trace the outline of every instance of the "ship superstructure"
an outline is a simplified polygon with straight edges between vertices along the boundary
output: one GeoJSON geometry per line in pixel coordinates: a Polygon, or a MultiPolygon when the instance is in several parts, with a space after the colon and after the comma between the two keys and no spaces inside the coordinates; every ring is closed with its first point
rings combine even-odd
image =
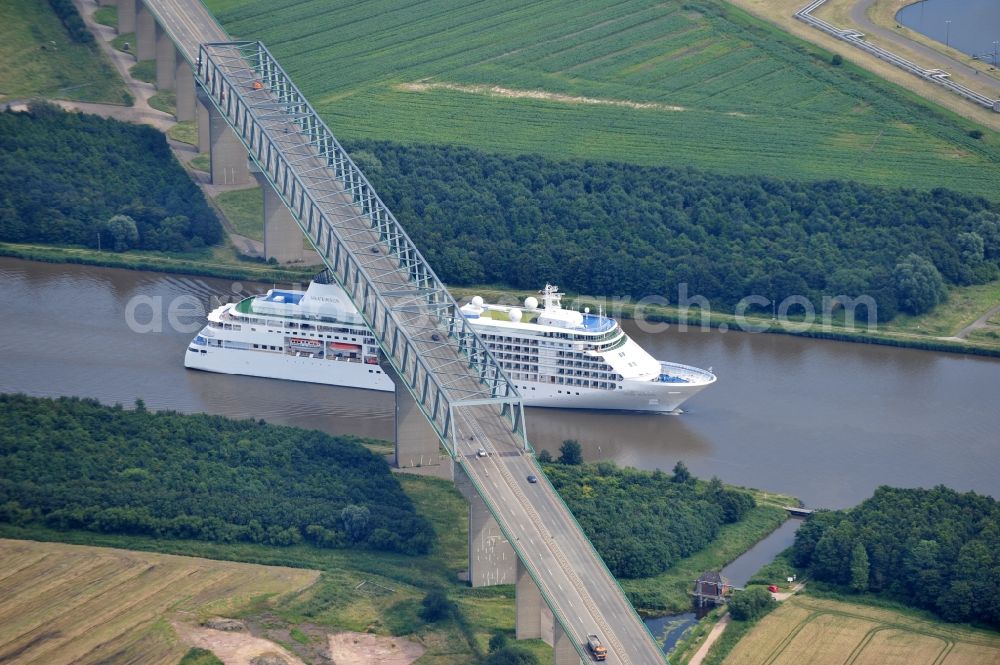
{"type": "Polygon", "coordinates": [[[192,369],[387,391],[394,390],[394,384],[379,365],[379,351],[374,337],[342,289],[337,285],[314,279],[306,291],[278,289],[219,307],[209,314],[207,324],[189,345],[185,355],[185,366],[192,369]]]}
{"type": "Polygon", "coordinates": [[[717,379],[711,371],[655,359],[626,334],[613,318],[587,311],[581,312],[562,308],[558,286],[548,285],[540,292],[541,302],[535,297],[526,298],[523,307],[486,304],[478,295],[461,309],[521,392],[528,406],[668,412],[676,410],[685,401],[717,379]]]}
{"type": "MultiPolygon", "coordinates": [[[[521,393],[527,406],[662,412],[671,412],[717,379],[711,371],[655,359],[626,334],[613,317],[563,308],[557,286],[547,285],[538,296],[524,299],[523,307],[487,304],[478,295],[461,308],[461,314],[472,324],[521,393]]],[[[379,352],[374,338],[341,288],[317,278],[305,291],[272,289],[265,294],[216,308],[208,317],[208,325],[194,338],[185,355],[186,368],[388,391],[394,390],[394,384],[379,364],[379,352]]]]}

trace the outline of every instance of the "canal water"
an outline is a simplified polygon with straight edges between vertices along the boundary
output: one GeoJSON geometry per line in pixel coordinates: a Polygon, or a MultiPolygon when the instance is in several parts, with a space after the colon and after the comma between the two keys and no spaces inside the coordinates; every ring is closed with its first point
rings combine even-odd
{"type": "MultiPolygon", "coordinates": [[[[529,437],[536,448],[556,452],[564,439],[578,439],[588,460],[611,459],[622,465],[669,471],[680,459],[699,477],[719,476],[725,482],[794,495],[812,507],[841,508],[857,504],[881,484],[908,487],[938,485],[1000,496],[1000,410],[995,407],[1000,384],[1000,361],[960,355],[813,340],[777,335],[669,330],[643,333],[628,321],[624,327],[657,357],[714,369],[720,380],[688,402],[682,415],[649,415],[529,408],[527,415],[529,437]]],[[[235,285],[230,281],[101,268],[46,264],[0,258],[0,391],[49,396],[76,395],[129,405],[141,397],[150,408],[259,418],[341,434],[391,438],[392,396],[384,393],[185,370],[183,352],[202,320],[182,313],[189,307],[208,308],[211,297],[258,290],[267,285],[235,285]],[[136,333],[125,320],[132,310],[134,322],[151,330],[136,333]],[[170,325],[170,314],[187,328],[170,325]]]]}
{"type": "Polygon", "coordinates": [[[970,55],[977,55],[996,66],[993,58],[996,46],[994,42],[1000,41],[1000,0],[924,0],[907,6],[897,12],[896,19],[898,23],[970,55]]]}
{"type": "MultiPolygon", "coordinates": [[[[788,520],[768,536],[723,569],[720,573],[736,588],[744,587],[756,572],[793,544],[795,533],[801,523],[801,519],[794,518],[788,520]]],[[[712,608],[706,608],[701,610],[645,619],[645,623],[652,635],[661,641],[664,652],[670,652],[688,629],[695,625],[700,618],[712,608]]]]}

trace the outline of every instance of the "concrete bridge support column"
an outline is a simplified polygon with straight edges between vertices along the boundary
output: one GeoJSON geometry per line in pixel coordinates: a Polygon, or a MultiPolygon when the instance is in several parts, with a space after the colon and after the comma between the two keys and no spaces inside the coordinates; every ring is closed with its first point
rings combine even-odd
{"type": "Polygon", "coordinates": [[[175,97],[176,119],[180,121],[188,121],[196,119],[196,86],[191,66],[175,51],[176,68],[174,77],[175,85],[175,97]]]}
{"type": "Polygon", "coordinates": [[[270,182],[259,170],[254,170],[253,174],[261,188],[264,205],[264,252],[266,260],[273,258],[281,264],[304,260],[303,237],[292,215],[270,182]]]}
{"type": "Polygon", "coordinates": [[[109,6],[114,5],[116,4],[116,0],[100,0],[99,3],[100,6],[109,6]]]}
{"type": "MultiPolygon", "coordinates": [[[[460,466],[455,469],[455,482],[456,486],[469,503],[469,582],[472,587],[480,587],[515,583],[519,562],[511,546],[502,533],[495,519],[478,493],[465,471],[460,466]]],[[[490,464],[486,459],[477,458],[473,463],[490,464]]]]}
{"type": "Polygon", "coordinates": [[[515,630],[516,640],[542,638],[541,617],[541,610],[543,606],[543,601],[539,590],[533,579],[531,578],[522,562],[518,558],[516,570],[515,597],[515,630]]]}
{"type": "Polygon", "coordinates": [[[118,34],[128,34],[136,31],[136,0],[117,0],[118,27],[117,28],[118,34]]]}
{"type": "Polygon", "coordinates": [[[516,639],[534,639],[539,638],[551,646],[554,642],[554,616],[543,599],[537,586],[522,562],[518,559],[516,572],[515,593],[515,621],[516,639]]]}
{"type": "Polygon", "coordinates": [[[225,118],[207,99],[207,106],[210,159],[211,165],[210,172],[212,185],[247,185],[250,181],[247,150],[229,126],[225,118]]]}
{"type": "Polygon", "coordinates": [[[158,90],[174,90],[177,65],[177,50],[172,40],[168,34],[158,23],[156,29],[156,86],[158,90]]]}
{"type": "Polygon", "coordinates": [[[138,61],[151,60],[156,57],[156,46],[157,28],[155,17],[145,4],[141,2],[137,2],[136,24],[135,28],[136,36],[136,56],[138,61]]]}
{"type": "Polygon", "coordinates": [[[394,464],[396,468],[416,471],[425,467],[429,475],[436,475],[454,479],[453,461],[441,450],[439,438],[420,410],[418,404],[394,369],[384,361],[381,366],[383,371],[392,379],[395,385],[395,439],[394,464]]]}
{"type": "Polygon", "coordinates": [[[210,137],[209,130],[210,116],[209,107],[212,105],[200,87],[196,89],[196,114],[198,133],[198,149],[200,153],[205,153],[210,151],[210,137]]]}
{"type": "Polygon", "coordinates": [[[556,622],[554,627],[553,660],[554,665],[583,665],[583,662],[572,641],[572,638],[565,633],[560,624],[556,622]]]}

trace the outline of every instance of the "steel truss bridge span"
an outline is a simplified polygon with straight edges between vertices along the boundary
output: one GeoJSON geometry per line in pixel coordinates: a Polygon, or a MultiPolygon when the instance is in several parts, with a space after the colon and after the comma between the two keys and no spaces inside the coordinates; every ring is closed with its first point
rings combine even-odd
{"type": "Polygon", "coordinates": [[[259,41],[201,43],[195,65],[197,79],[324,260],[329,274],[343,287],[375,335],[386,358],[449,453],[466,472],[581,658],[590,659],[584,648],[587,633],[599,633],[609,648],[607,662],[640,665],[663,663],[664,656],[568,510],[535,463],[525,436],[522,398],[490,351],[462,315],[458,306],[360,170],[268,50],[259,41]],[[529,485],[525,477],[536,473],[543,482],[529,485]],[[484,460],[476,454],[480,447],[490,452],[484,460]]]}

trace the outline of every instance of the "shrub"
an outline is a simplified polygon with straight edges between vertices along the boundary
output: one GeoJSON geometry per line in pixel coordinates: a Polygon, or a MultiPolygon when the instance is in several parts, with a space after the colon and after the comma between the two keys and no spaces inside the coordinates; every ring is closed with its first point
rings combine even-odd
{"type": "Polygon", "coordinates": [[[764,616],[776,606],[776,602],[770,592],[763,587],[755,586],[741,592],[737,592],[733,595],[728,604],[729,610],[733,618],[742,621],[755,621],[764,616]]]}
{"type": "Polygon", "coordinates": [[[422,608],[420,611],[420,617],[425,621],[429,623],[433,623],[444,620],[452,616],[455,609],[454,603],[450,600],[442,589],[432,589],[425,597],[422,602],[422,608]]]}

